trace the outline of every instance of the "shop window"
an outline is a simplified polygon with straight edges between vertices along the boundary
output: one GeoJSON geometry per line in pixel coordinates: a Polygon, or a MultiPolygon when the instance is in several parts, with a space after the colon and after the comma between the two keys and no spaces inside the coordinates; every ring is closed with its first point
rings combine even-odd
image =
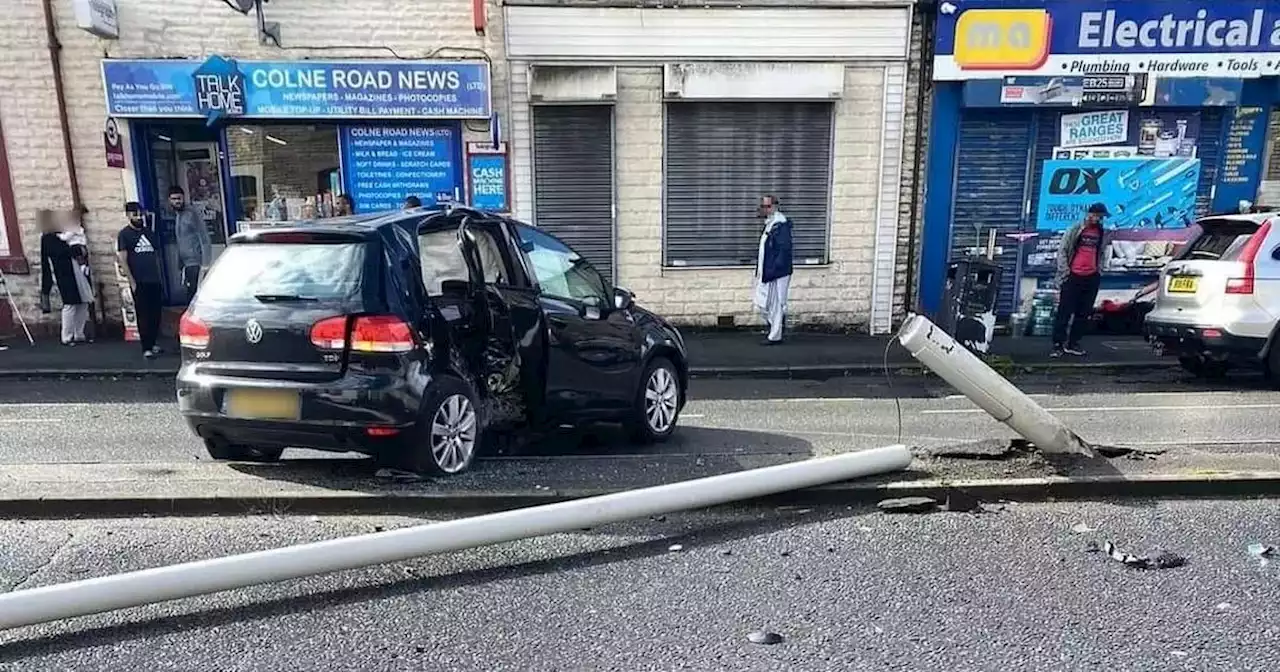
{"type": "Polygon", "coordinates": [[[763,223],[756,213],[762,195],[776,195],[782,202],[781,210],[792,220],[795,265],[822,264],[827,262],[833,123],[832,103],[792,102],[670,102],[666,104],[664,191],[664,264],[670,266],[755,266],[763,223]]]}
{"type": "Polygon", "coordinates": [[[14,193],[2,128],[0,130],[0,270],[12,273],[26,273],[29,269],[22,250],[20,233],[17,220],[14,193]]]}
{"type": "Polygon", "coordinates": [[[288,220],[321,217],[329,215],[338,180],[339,150],[337,126],[314,124],[272,124],[268,125],[237,125],[227,128],[227,141],[241,218],[257,220],[288,220]]]}

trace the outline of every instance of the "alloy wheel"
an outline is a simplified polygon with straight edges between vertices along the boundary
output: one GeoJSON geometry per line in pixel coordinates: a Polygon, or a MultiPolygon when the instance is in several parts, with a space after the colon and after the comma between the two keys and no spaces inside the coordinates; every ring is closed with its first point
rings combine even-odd
{"type": "Polygon", "coordinates": [[[445,473],[452,474],[465,470],[469,465],[475,452],[477,432],[476,412],[470,400],[462,394],[453,394],[446,398],[439,406],[432,420],[430,434],[432,457],[437,467],[445,473]]]}
{"type": "Polygon", "coordinates": [[[658,367],[652,371],[646,384],[645,393],[645,409],[646,421],[650,430],[656,434],[664,434],[670,430],[675,421],[679,398],[679,390],[675,378],[666,367],[658,367]]]}

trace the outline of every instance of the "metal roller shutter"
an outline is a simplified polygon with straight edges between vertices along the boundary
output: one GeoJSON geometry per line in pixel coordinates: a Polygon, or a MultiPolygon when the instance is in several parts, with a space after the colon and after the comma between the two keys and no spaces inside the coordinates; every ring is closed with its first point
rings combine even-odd
{"type": "Polygon", "coordinates": [[[997,246],[1003,248],[996,260],[1003,268],[997,312],[1002,317],[1011,313],[1016,301],[1016,287],[1021,255],[1017,241],[1004,235],[1022,231],[1028,167],[1033,137],[1033,116],[1027,112],[982,109],[966,111],[960,122],[956,161],[956,178],[951,237],[951,259],[962,258],[972,247],[984,247],[991,228],[997,231],[997,246]]]}
{"type": "Polygon", "coordinates": [[[762,223],[755,212],[760,196],[773,193],[782,201],[782,209],[793,221],[794,264],[815,265],[827,262],[833,104],[827,103],[797,102],[674,102],[666,103],[664,193],[665,236],[664,264],[675,266],[755,266],[762,223]]]}
{"type": "Polygon", "coordinates": [[[607,278],[614,281],[613,163],[613,107],[609,105],[547,105],[534,107],[532,117],[535,218],[537,226],[560,238],[581,254],[607,278]]]}

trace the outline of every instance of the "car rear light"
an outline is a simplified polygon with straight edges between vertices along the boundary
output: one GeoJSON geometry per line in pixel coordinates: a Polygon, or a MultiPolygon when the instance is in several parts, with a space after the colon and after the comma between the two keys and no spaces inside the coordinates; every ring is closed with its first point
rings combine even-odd
{"type": "Polygon", "coordinates": [[[400,430],[394,427],[368,427],[365,431],[366,435],[372,438],[383,438],[395,436],[399,434],[400,430]]]}
{"type": "Polygon", "coordinates": [[[310,332],[310,340],[315,347],[324,350],[343,350],[346,346],[347,324],[348,319],[345,315],[321,320],[313,325],[310,332]]]}
{"type": "Polygon", "coordinates": [[[198,349],[206,349],[210,339],[210,331],[208,326],[200,320],[193,317],[188,313],[184,313],[180,319],[179,330],[180,345],[185,348],[198,349]]]}
{"type": "Polygon", "coordinates": [[[393,353],[410,351],[416,346],[410,327],[398,317],[389,315],[357,316],[353,321],[348,332],[348,318],[344,316],[329,318],[319,321],[312,326],[310,339],[315,347],[325,350],[341,350],[348,347],[355,352],[380,353],[393,353]]]}
{"type": "Polygon", "coordinates": [[[1228,279],[1225,290],[1227,294],[1253,294],[1255,290],[1255,261],[1261,247],[1271,228],[1271,219],[1264,221],[1257,231],[1247,241],[1241,251],[1238,260],[1244,264],[1245,272],[1243,277],[1228,279]]]}
{"type": "Polygon", "coordinates": [[[1222,332],[1217,329],[1204,329],[1201,333],[1202,337],[1206,339],[1217,339],[1222,337],[1222,332]]]}

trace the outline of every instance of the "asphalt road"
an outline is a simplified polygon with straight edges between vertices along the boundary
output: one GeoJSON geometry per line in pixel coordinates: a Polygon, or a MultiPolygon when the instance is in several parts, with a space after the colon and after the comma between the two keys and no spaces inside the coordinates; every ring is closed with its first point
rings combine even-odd
{"type": "MultiPolygon", "coordinates": [[[[665,453],[685,455],[759,453],[823,454],[902,441],[926,448],[1010,436],[1014,434],[935,379],[899,376],[889,385],[875,377],[822,381],[696,380],[676,439],[658,448],[630,446],[607,431],[560,436],[533,449],[546,455],[665,453]]],[[[1022,377],[1018,382],[1041,403],[1088,439],[1098,443],[1223,450],[1280,451],[1280,394],[1249,378],[1210,386],[1191,383],[1167,372],[1128,376],[1022,377]]],[[[170,384],[163,380],[4,381],[0,381],[0,463],[181,462],[204,458],[203,446],[188,432],[177,413],[170,384]]],[[[290,451],[285,458],[319,456],[305,451],[290,451]]]]}
{"type": "MultiPolygon", "coordinates": [[[[1273,615],[1280,600],[1280,559],[1265,565],[1245,550],[1254,542],[1280,544],[1276,502],[1015,505],[982,515],[944,513],[895,516],[865,511],[740,509],[678,515],[254,588],[0,632],[0,670],[219,670],[486,670],[994,670],[1275,670],[1280,663],[1280,627],[1273,615]],[[1185,556],[1190,563],[1178,569],[1142,571],[1084,550],[1086,542],[1110,540],[1139,554],[1161,547],[1185,556]],[[785,637],[776,647],[751,644],[746,635],[762,628],[785,637]],[[1096,532],[1072,531],[1080,523],[1096,532]]],[[[28,588],[183,561],[402,527],[422,522],[405,518],[256,518],[0,522],[0,587],[28,588]]]]}

